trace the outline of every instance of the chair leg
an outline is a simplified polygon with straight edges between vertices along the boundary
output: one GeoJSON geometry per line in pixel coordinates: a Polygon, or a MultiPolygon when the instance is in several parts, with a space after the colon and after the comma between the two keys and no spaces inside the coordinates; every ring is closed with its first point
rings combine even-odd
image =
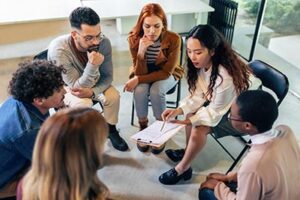
{"type": "Polygon", "coordinates": [[[242,151],[240,153],[237,157],[238,158],[234,159],[234,161],[226,173],[227,174],[234,169],[234,168],[240,160],[244,154],[250,147],[248,144],[246,144],[242,151]]]}
{"type": "Polygon", "coordinates": [[[131,124],[133,127],[134,123],[134,101],[132,102],[132,106],[131,119],[131,124]]]}
{"type": "Polygon", "coordinates": [[[249,145],[251,142],[251,140],[250,140],[247,142],[244,138],[240,137],[239,137],[241,140],[242,141],[246,144],[245,146],[237,157],[235,158],[223,145],[213,134],[210,134],[215,140],[222,148],[233,160],[234,161],[230,167],[227,171],[226,173],[227,175],[230,171],[234,170],[233,169],[237,164],[245,153],[250,147],[249,145]]]}
{"type": "Polygon", "coordinates": [[[213,134],[210,134],[221,147],[234,161],[235,159],[235,158],[225,147],[213,134]]]}

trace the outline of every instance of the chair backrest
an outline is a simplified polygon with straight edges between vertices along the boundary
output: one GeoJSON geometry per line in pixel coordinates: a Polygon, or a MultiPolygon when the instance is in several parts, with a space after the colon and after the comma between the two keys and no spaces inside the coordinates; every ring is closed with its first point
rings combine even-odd
{"type": "Polygon", "coordinates": [[[184,52],[184,41],[181,35],[180,37],[181,41],[180,52],[180,58],[179,63],[182,67],[183,64],[184,52]]]}
{"type": "MultiPolygon", "coordinates": [[[[167,92],[167,94],[171,94],[175,92],[176,91],[176,87],[177,89],[178,95],[177,95],[180,99],[181,93],[181,78],[176,85],[171,89],[167,92]]],[[[182,37],[180,35],[181,43],[180,50],[179,65],[182,66],[183,62],[183,58],[184,54],[183,49],[184,51],[184,45],[182,37]]]]}
{"type": "Polygon", "coordinates": [[[238,3],[234,1],[230,0],[210,0],[209,5],[214,8],[214,12],[210,12],[208,15],[208,24],[212,25],[213,26],[222,33],[229,44],[233,43],[232,42],[235,24],[237,15],[238,7],[238,3]]]}
{"type": "Polygon", "coordinates": [[[47,60],[48,53],[48,49],[47,49],[43,51],[34,56],[34,60],[38,59],[41,60],[47,60]]]}
{"type": "Polygon", "coordinates": [[[250,61],[249,65],[256,77],[257,77],[262,81],[262,85],[267,88],[273,91],[276,95],[278,99],[277,103],[278,107],[286,95],[288,91],[289,87],[289,83],[288,79],[285,74],[284,74],[270,65],[262,61],[258,60],[255,60],[251,62],[250,61]]]}

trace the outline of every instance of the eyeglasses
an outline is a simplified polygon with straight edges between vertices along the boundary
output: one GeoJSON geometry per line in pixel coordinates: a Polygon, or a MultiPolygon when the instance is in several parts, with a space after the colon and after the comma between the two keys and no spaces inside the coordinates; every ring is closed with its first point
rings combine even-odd
{"type": "Polygon", "coordinates": [[[90,42],[94,40],[95,39],[99,41],[103,41],[101,40],[105,37],[103,33],[101,31],[98,35],[94,36],[89,35],[85,36],[81,35],[77,30],[76,32],[82,37],[83,37],[86,42],[90,42]]]}
{"type": "Polygon", "coordinates": [[[245,120],[234,118],[231,117],[231,113],[229,113],[227,117],[228,120],[231,121],[238,121],[242,122],[245,120]]]}

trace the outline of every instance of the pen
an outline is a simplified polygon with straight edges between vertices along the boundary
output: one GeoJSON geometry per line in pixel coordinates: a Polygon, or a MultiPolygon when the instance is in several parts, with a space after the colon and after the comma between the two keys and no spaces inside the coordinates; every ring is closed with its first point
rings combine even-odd
{"type": "Polygon", "coordinates": [[[160,130],[160,132],[162,132],[165,125],[166,121],[164,121],[160,130]]]}

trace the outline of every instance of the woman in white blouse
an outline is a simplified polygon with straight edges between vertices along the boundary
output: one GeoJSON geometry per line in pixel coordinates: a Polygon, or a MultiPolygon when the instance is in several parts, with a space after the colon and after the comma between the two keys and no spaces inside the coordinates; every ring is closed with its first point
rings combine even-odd
{"type": "Polygon", "coordinates": [[[160,182],[168,185],[175,184],[182,179],[187,180],[191,179],[192,173],[191,162],[206,143],[207,135],[212,132],[218,135],[218,131],[215,127],[224,125],[228,126],[227,120],[225,115],[228,111],[235,97],[241,92],[248,89],[250,85],[249,78],[251,74],[250,70],[246,64],[242,62],[222,36],[216,29],[209,25],[198,25],[191,30],[187,37],[187,78],[190,95],[181,101],[180,106],[176,109],[168,109],[163,112],[162,117],[164,121],[171,121],[186,125],[186,148],[174,150],[170,149],[166,151],[167,156],[174,162],[180,161],[175,167],[164,173],[159,178],[160,182]],[[185,120],[170,120],[181,114],[185,115],[185,120]]]}

